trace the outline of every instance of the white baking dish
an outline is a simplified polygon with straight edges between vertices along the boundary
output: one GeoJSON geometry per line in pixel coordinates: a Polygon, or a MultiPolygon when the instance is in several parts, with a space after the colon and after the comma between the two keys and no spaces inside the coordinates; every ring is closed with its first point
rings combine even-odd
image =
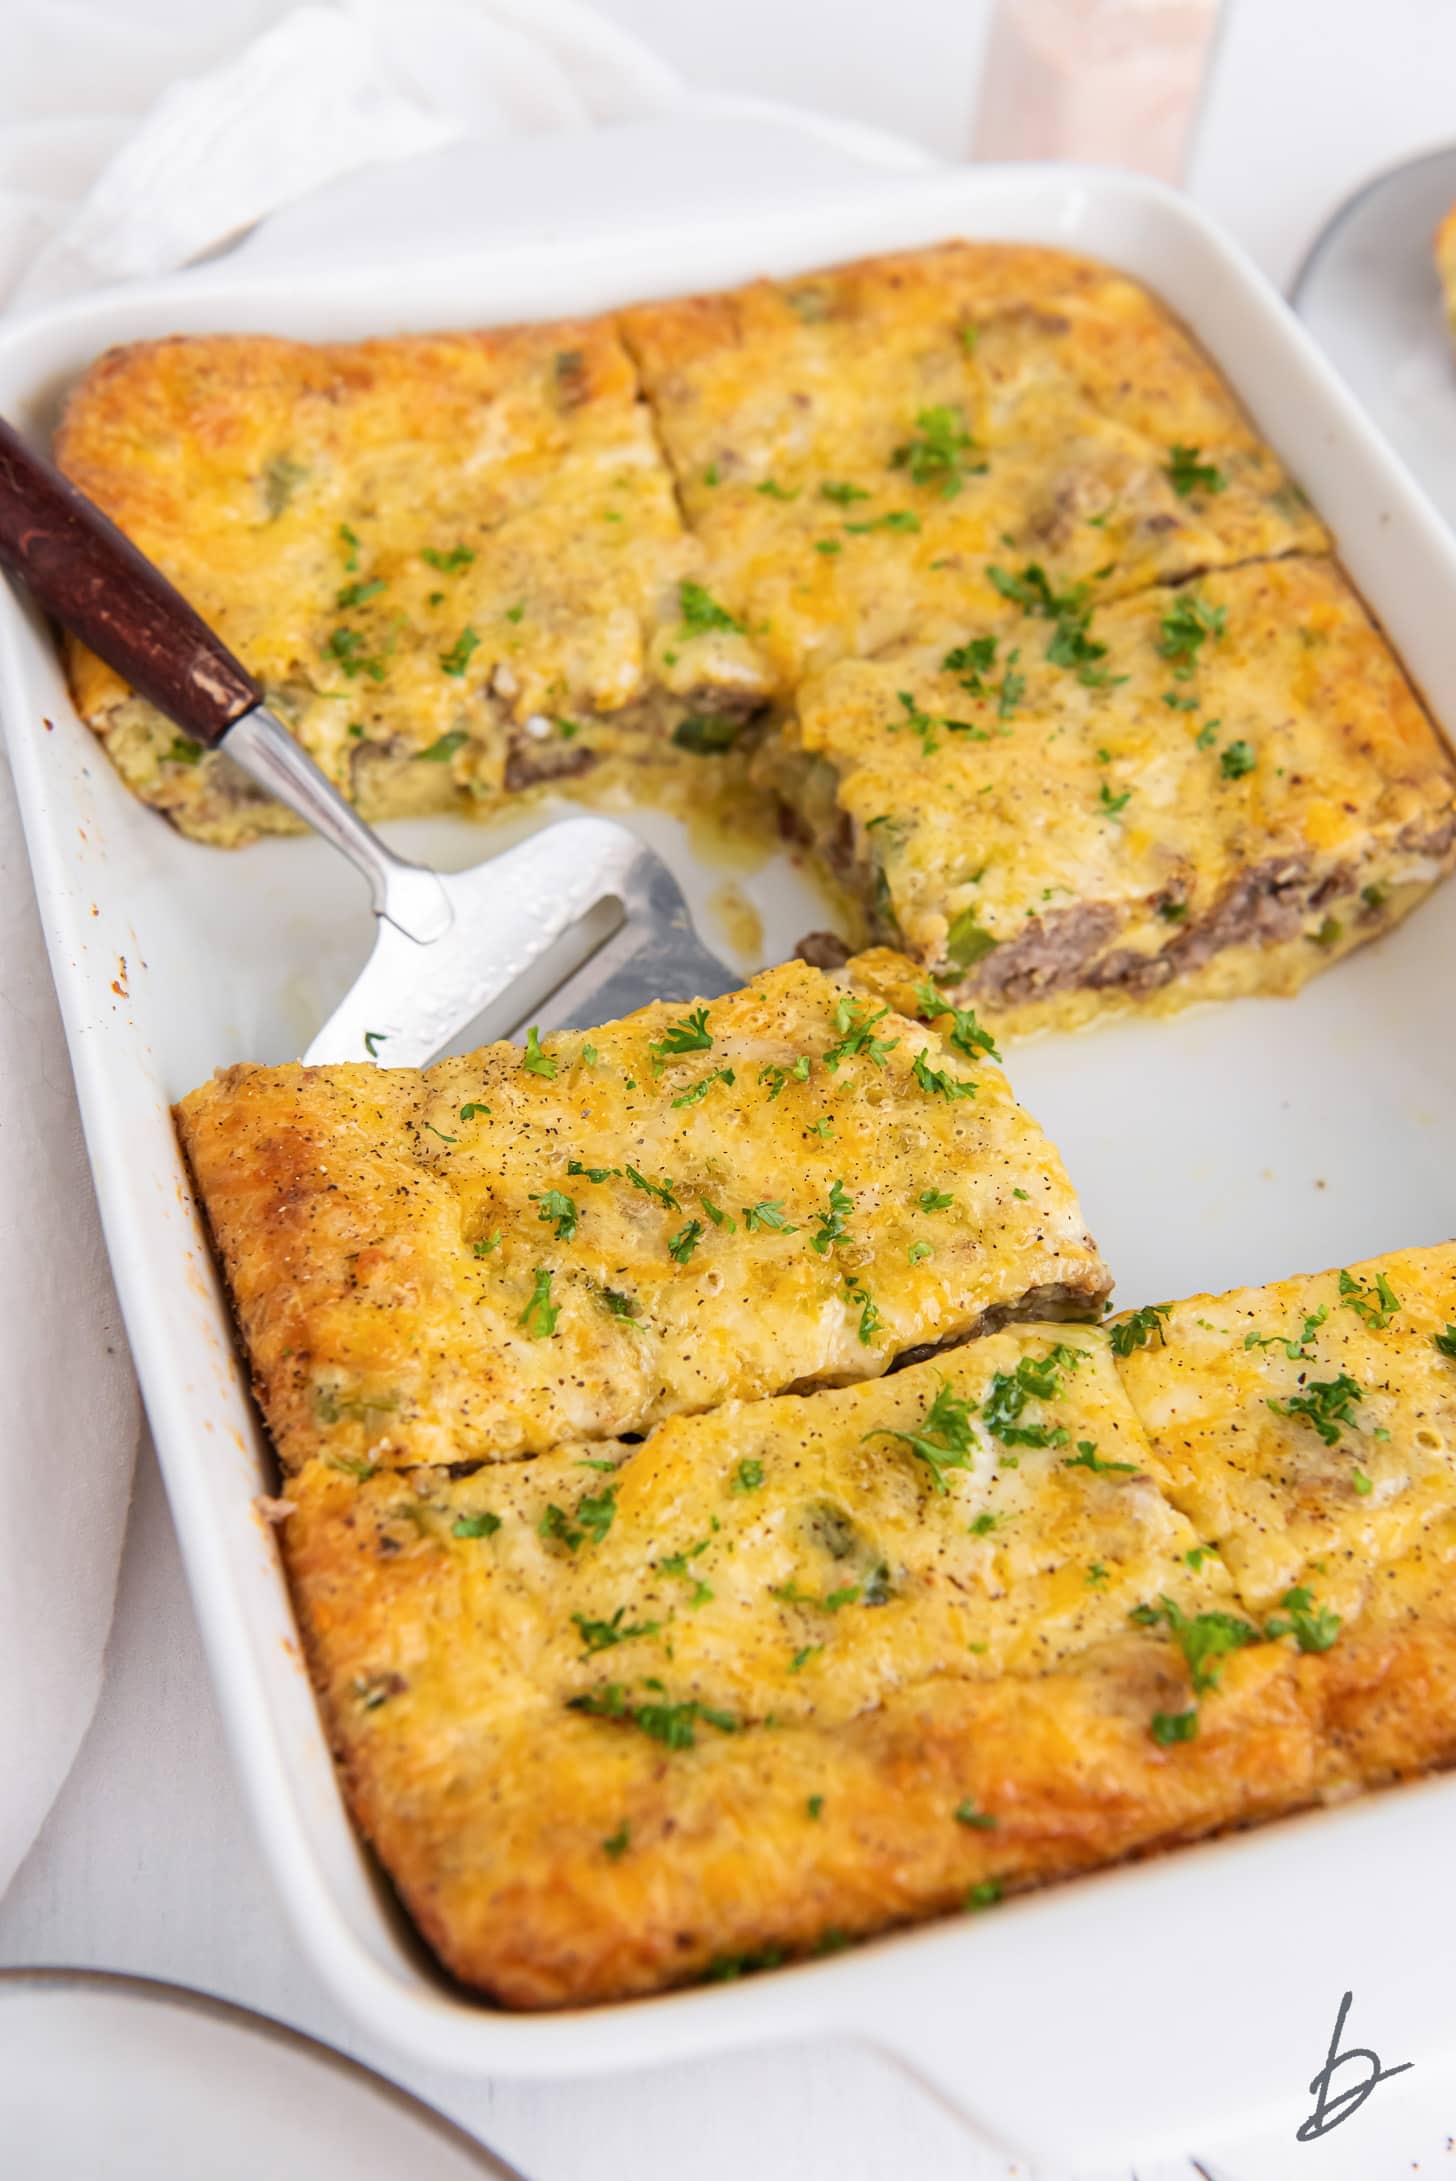
{"type": "MultiPolygon", "coordinates": [[[[752,2040],[834,2034],[872,2041],[914,2071],[994,2140],[1079,2168],[1303,2119],[1342,1991],[1356,1992],[1349,2040],[1417,2063],[1456,2047],[1456,1892],[1448,1880],[1456,1779],[1427,1783],[1156,1860],[738,1984],[557,2017],[509,2017],[474,2002],[437,1974],[393,1907],[346,1819],[305,1675],[272,1538],[252,1509],[270,1467],[171,1131],[168,1103],[223,1061],[296,1053],[364,952],[369,923],[353,877],[316,842],[273,842],[233,857],[185,842],[126,794],[71,709],[48,633],[0,590],[0,695],[110,1248],[219,1696],[257,1826],[303,1945],[342,2003],[397,2049],[473,2074],[561,2074],[642,2064],[752,2040]]],[[[1439,716],[1456,725],[1456,547],[1273,292],[1214,228],[1172,192],[1118,175],[1034,167],[807,178],[788,207],[714,199],[701,218],[677,217],[638,183],[630,220],[614,213],[608,161],[585,209],[548,208],[531,240],[317,270],[252,270],[245,254],[186,282],[93,299],[12,331],[0,343],[0,408],[43,430],[57,390],[107,343],[176,330],[237,328],[326,337],[570,312],[962,234],[1055,242],[1103,256],[1147,280],[1193,325],[1335,530],[1346,562],[1439,716]]],[[[1012,1080],[1060,1146],[1128,1303],[1325,1266],[1456,1230],[1456,1054],[1447,965],[1456,959],[1456,885],[1394,935],[1287,1002],[1250,1002],[1014,1052],[1012,1080]]],[[[743,882],[764,910],[770,956],[822,915],[806,883],[780,864],[743,882]]],[[[390,829],[410,850],[464,863],[487,845],[479,829],[438,821],[390,829]]],[[[682,832],[647,818],[719,945],[706,900],[722,873],[698,869],[682,832]]]]}

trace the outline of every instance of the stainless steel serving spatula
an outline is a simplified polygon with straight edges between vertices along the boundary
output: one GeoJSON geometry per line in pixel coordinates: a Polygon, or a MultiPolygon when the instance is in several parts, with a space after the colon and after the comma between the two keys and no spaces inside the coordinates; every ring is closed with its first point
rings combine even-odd
{"type": "Polygon", "coordinates": [[[673,1001],[715,997],[741,981],[699,943],[679,888],[664,863],[625,827],[593,815],[560,819],[499,856],[459,873],[444,875],[396,856],[357,815],[269,707],[251,675],[159,571],[86,496],[36,453],[0,418],[0,566],[23,581],[39,603],[192,739],[225,755],[351,860],[369,884],[377,931],[370,961],[303,1055],[309,1064],[372,1059],[384,1065],[423,1065],[480,1020],[487,1034],[507,1034],[531,1015],[549,1027],[592,1027],[659,997],[673,1001]]]}

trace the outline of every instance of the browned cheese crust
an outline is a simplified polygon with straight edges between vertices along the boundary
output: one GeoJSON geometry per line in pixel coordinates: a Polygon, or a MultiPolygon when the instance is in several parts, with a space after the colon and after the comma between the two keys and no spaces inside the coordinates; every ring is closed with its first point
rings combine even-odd
{"type": "Polygon", "coordinates": [[[370,1066],[230,1068],[181,1104],[180,1130],[227,1277],[267,1423],[288,1467],[324,1452],[369,1465],[507,1458],[573,1437],[616,1434],[730,1398],[878,1374],[910,1349],[965,1337],[1012,1314],[1095,1313],[1111,1287],[1057,1155],[991,1060],[801,964],[788,964],[698,1011],[657,1004],[602,1030],[551,1037],[537,1054],[506,1043],[419,1072],[370,1066]]]}
{"type": "MultiPolygon", "coordinates": [[[[682,588],[703,576],[701,554],[683,527],[631,365],[609,319],[323,346],[252,336],[210,336],[143,344],[106,355],[72,393],[56,446],[60,464],[165,571],[263,684],[267,698],[338,786],[371,818],[441,809],[488,812],[532,781],[573,776],[604,755],[639,752],[704,707],[733,724],[763,700],[765,680],[746,641],[730,629],[684,625],[682,588]]],[[[77,707],[98,731],[127,783],[191,834],[227,845],[296,824],[224,758],[200,752],[81,645],[67,653],[77,707]]]]}
{"type": "Polygon", "coordinates": [[[1456,1758],[1456,1326],[1456,1248],[1447,1244],[1320,1276],[1128,1315],[1105,1328],[1019,1325],[877,1381],[666,1421],[640,1445],[579,1443],[462,1477],[431,1468],[354,1478],[314,1461],[292,1482],[283,1543],[312,1665],[355,1810],[431,1943],[454,1973],[509,2004],[532,2007],[611,1998],[818,1951],[912,1917],[991,1905],[1002,1893],[1415,1773],[1456,1758]]]}
{"type": "Polygon", "coordinates": [[[960,242],[625,312],[621,320],[694,528],[707,548],[721,588],[789,685],[816,666],[1007,619],[1007,602],[988,572],[996,563],[1037,561],[1060,589],[1095,577],[1105,598],[1248,559],[1324,547],[1325,533],[1269,449],[1258,439],[1219,373],[1162,305],[1134,281],[1096,262],[1048,249],[960,242]]]}
{"type": "Polygon", "coordinates": [[[1087,615],[1073,644],[1040,589],[1013,579],[1034,608],[1008,636],[880,662],[844,662],[800,690],[797,722],[761,754],[760,769],[812,815],[821,849],[872,907],[873,935],[933,971],[949,999],[972,1003],[1006,1035],[1073,1024],[1135,1004],[1170,1007],[1251,992],[1291,992],[1318,970],[1396,923],[1427,894],[1456,858],[1456,781],[1448,754],[1385,642],[1333,562],[1296,556],[1232,569],[1174,589],[1154,588],[1087,615]]]}

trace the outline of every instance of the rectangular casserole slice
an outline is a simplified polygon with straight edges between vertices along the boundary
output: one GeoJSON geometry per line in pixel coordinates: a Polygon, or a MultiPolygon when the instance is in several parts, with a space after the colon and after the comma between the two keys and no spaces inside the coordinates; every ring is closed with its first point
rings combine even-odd
{"type": "MultiPolygon", "coordinates": [[[[59,463],[165,571],[264,685],[268,699],[323,768],[369,818],[451,808],[488,809],[506,793],[653,751],[682,722],[706,711],[719,722],[719,746],[764,694],[763,668],[703,587],[701,551],[684,530],[629,359],[607,320],[319,346],[268,338],[211,336],[139,344],[103,356],[71,395],[56,445],[59,463]]],[[[223,757],[201,752],[80,645],[69,645],[74,699],[129,785],[194,837],[231,844],[297,824],[223,757]]]]}
{"type": "Polygon", "coordinates": [[[495,1047],[418,1072],[371,1066],[231,1068],[181,1102],[178,1125],[232,1295],[263,1413],[286,1468],[323,1456],[356,1468],[503,1459],[562,1442],[639,1431],[665,1416],[805,1384],[875,1376],[916,1348],[964,1339],[1013,1315],[1096,1315],[1111,1286],[1056,1151],[1014,1097],[967,1018],[934,1032],[802,963],[789,963],[724,998],[690,1010],[659,1003],[599,1030],[495,1047]]]}
{"type": "Polygon", "coordinates": [[[1308,1279],[1130,1313],[1105,1328],[1020,1325],[877,1381],[667,1421],[638,1446],[578,1445],[456,1478],[434,1469],[356,1479],[311,1462],[276,1511],[306,1647],[353,1809],[425,1934],[454,1974],[514,2006],[620,1997],[691,1977],[762,1967],[930,1912],[990,1906],[1004,1892],[1456,1760],[1456,1322],[1456,1245],[1308,1279]]]}
{"type": "Polygon", "coordinates": [[[962,242],[628,311],[620,319],[674,470],[688,521],[708,552],[719,588],[788,687],[814,666],[1008,617],[989,569],[1000,562],[1040,561],[1059,589],[1094,580],[1106,597],[1255,557],[1322,549],[1326,536],[1274,455],[1257,437],[1222,378],[1169,312],[1134,281],[1095,262],[1042,248],[962,242]]]}
{"type": "Polygon", "coordinates": [[[1447,1243],[1225,1295],[1196,1297],[1112,1321],[1123,1381],[1154,1447],[1170,1499],[1222,1559],[1250,1616],[1290,1626],[1303,1646],[1323,1719],[1322,1790],[1331,1794],[1362,1780],[1408,1776],[1456,1760],[1456,1244],[1447,1243]]]}
{"type": "Polygon", "coordinates": [[[1009,1034],[1077,1022],[1133,1002],[1171,1008],[1195,999],[1286,991],[1404,916],[1453,864],[1456,787],[1450,757],[1380,632],[1331,559],[1294,556],[1227,570],[1067,616],[1034,564],[1009,574],[1029,608],[1009,632],[966,636],[947,652],[837,665],[803,688],[795,720],[758,756],[759,771],[803,820],[822,857],[858,899],[871,936],[908,956],[1009,1034]]]}
{"type": "Polygon", "coordinates": [[[1193,1626],[1220,1626],[1239,1610],[1228,1572],[1171,1504],[1100,1330],[1029,1324],[865,1385],[726,1407],[659,1425],[640,1446],[574,1445],[458,1478],[436,1468],[354,1479],[313,1461],[275,1513],[309,1660],[354,1813],[427,1939],[454,1975],[514,2007],[611,1999],[819,1951],[896,1921],[996,1901],[1002,1891],[1282,1808],[1310,1795],[1317,1757],[1292,1646],[1266,1640],[1230,1658],[1191,1738],[1164,1728],[1194,1701],[1179,1642],[1147,1613],[1164,1599],[1193,1626]]]}

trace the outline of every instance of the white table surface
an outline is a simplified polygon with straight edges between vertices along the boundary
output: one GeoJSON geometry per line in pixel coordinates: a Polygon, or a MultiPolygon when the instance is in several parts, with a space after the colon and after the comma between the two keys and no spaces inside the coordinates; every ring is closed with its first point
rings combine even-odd
{"type": "MultiPolygon", "coordinates": [[[[215,1992],[306,2028],[401,2079],[517,2162],[534,2181],[722,2180],[751,2171],[759,2181],[1007,2180],[1023,2170],[976,2150],[952,2118],[876,2055],[818,2044],[585,2083],[474,2086],[395,2063],[355,2033],[299,1956],[259,1861],[224,1748],[155,1461],[142,1450],[103,1701],[69,1782],[0,1910],[0,1964],[87,1964],[160,1976],[215,1992]]],[[[1357,182],[1395,160],[1456,135],[1456,0],[1230,0],[1223,45],[1190,176],[1190,187],[1282,285],[1326,214],[1357,182]]],[[[965,154],[987,11],[985,0],[732,0],[598,0],[604,11],[651,42],[696,85],[799,102],[896,130],[946,158],[965,154]]],[[[1319,2181],[1392,2181],[1411,2172],[1456,2174],[1456,2102],[1382,2094],[1341,2134],[1316,2147],[1248,2145],[1211,2159],[1220,2181],[1254,2181],[1320,2169],[1319,2181]]],[[[1174,2167],[1142,2168],[1142,2181],[1175,2181],[1174,2167]]],[[[1237,2130],[1237,2087],[1230,2086],[1230,2134],[1237,2130]]],[[[346,2144],[334,2170],[349,2172],[346,2144]]]]}

